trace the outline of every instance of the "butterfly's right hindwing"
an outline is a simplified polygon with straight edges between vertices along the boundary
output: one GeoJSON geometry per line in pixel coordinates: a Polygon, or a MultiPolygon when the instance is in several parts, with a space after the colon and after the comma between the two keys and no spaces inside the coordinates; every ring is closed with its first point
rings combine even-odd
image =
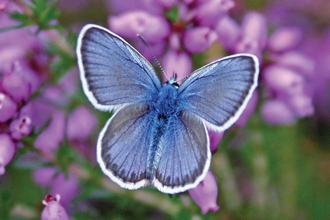
{"type": "Polygon", "coordinates": [[[209,145],[209,137],[205,126],[200,118],[188,112],[184,111],[179,114],[180,115],[169,123],[170,128],[165,132],[159,145],[160,148],[163,149],[161,158],[155,174],[155,180],[153,184],[161,191],[167,193],[176,193],[185,191],[191,188],[196,187],[199,182],[204,179],[206,173],[209,169],[211,156],[209,145]]]}
{"type": "Polygon", "coordinates": [[[103,110],[109,110],[127,103],[134,103],[148,101],[153,98],[152,95],[158,92],[161,86],[160,82],[153,68],[149,62],[131,46],[120,37],[106,29],[95,25],[86,25],[82,30],[78,38],[77,47],[77,55],[79,68],[84,91],[91,102],[96,108],[103,110]]]}

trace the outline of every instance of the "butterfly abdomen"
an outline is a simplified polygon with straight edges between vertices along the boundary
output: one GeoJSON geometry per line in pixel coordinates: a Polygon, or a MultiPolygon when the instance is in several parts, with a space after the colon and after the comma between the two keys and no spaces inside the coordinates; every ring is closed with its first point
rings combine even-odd
{"type": "Polygon", "coordinates": [[[147,162],[147,167],[146,176],[151,182],[154,177],[157,168],[163,151],[163,146],[167,144],[163,143],[163,136],[166,131],[170,129],[171,121],[176,120],[180,112],[179,104],[177,98],[177,87],[172,84],[165,84],[160,90],[157,102],[151,104],[151,113],[154,119],[152,126],[151,124],[152,130],[152,143],[149,150],[149,156],[147,162]]]}

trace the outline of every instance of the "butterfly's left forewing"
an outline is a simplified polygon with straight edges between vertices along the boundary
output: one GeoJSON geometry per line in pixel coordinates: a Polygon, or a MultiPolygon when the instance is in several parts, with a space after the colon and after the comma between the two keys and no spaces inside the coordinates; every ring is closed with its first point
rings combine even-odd
{"type": "Polygon", "coordinates": [[[180,101],[184,109],[202,118],[206,122],[207,126],[215,130],[222,131],[231,126],[238,118],[246,106],[257,84],[259,69],[258,59],[254,55],[248,54],[238,54],[236,55],[226,57],[211,63],[195,71],[179,88],[179,93],[180,101]]]}
{"type": "Polygon", "coordinates": [[[84,91],[86,95],[95,107],[102,110],[111,110],[127,103],[136,103],[148,101],[153,98],[153,94],[157,93],[161,86],[160,82],[151,64],[138,52],[124,40],[117,35],[102,27],[90,24],[83,27],[79,35],[77,43],[77,56],[81,79],[84,91]]]}

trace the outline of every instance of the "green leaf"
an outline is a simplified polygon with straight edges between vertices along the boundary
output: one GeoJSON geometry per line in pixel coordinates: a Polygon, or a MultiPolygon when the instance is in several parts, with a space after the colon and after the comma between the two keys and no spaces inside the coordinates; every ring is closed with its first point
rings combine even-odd
{"type": "Polygon", "coordinates": [[[173,7],[168,11],[165,12],[165,17],[172,22],[177,22],[179,18],[179,9],[175,6],[173,7]]]}

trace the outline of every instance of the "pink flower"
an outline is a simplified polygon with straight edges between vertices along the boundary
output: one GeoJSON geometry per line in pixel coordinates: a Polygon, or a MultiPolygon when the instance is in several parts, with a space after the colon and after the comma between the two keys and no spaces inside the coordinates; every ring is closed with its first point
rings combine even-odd
{"type": "Polygon", "coordinates": [[[27,101],[29,97],[32,93],[36,91],[39,86],[40,82],[40,80],[36,73],[24,62],[16,62],[13,67],[12,71],[5,73],[3,78],[2,85],[3,89],[7,94],[11,96],[14,101],[18,102],[23,101],[27,101]]]}
{"type": "Polygon", "coordinates": [[[49,153],[51,152],[58,147],[60,143],[63,139],[64,138],[65,124],[65,116],[64,112],[58,111],[53,114],[52,119],[49,125],[36,139],[34,144],[36,148],[49,153]]]}
{"type": "Polygon", "coordinates": [[[35,182],[45,187],[49,186],[50,188],[51,194],[58,194],[62,195],[62,202],[61,202],[64,207],[68,207],[73,198],[74,198],[78,195],[79,191],[78,182],[76,178],[71,174],[65,175],[62,173],[58,173],[55,168],[51,167],[42,167],[44,168],[37,169],[33,174],[33,175],[35,182]]]}
{"type": "Polygon", "coordinates": [[[208,48],[213,42],[217,40],[217,36],[216,32],[207,27],[195,27],[197,28],[190,29],[186,31],[184,35],[183,40],[184,45],[189,52],[194,53],[200,52],[208,48]]]}
{"type": "Polygon", "coordinates": [[[291,97],[289,101],[296,114],[300,117],[304,117],[312,115],[314,112],[314,107],[312,101],[312,97],[305,95],[298,95],[291,97]]]}
{"type": "Polygon", "coordinates": [[[15,144],[14,143],[8,134],[0,134],[0,175],[3,175],[5,172],[5,167],[12,159],[16,150],[15,144]]]}
{"type": "Polygon", "coordinates": [[[38,169],[34,171],[33,176],[35,182],[43,186],[51,185],[52,181],[55,177],[55,175],[56,171],[54,167],[45,167],[38,169]]]}
{"type": "Polygon", "coordinates": [[[178,0],[157,0],[154,2],[156,2],[163,8],[170,9],[171,7],[179,2],[178,0]]]}
{"type": "Polygon", "coordinates": [[[267,67],[263,72],[264,81],[269,88],[277,93],[284,94],[292,95],[296,94],[300,94],[303,92],[304,84],[304,78],[299,74],[292,70],[279,65],[274,65],[267,67]]]}
{"type": "Polygon", "coordinates": [[[267,29],[265,17],[260,14],[255,12],[250,12],[245,15],[244,18],[242,25],[242,31],[240,40],[237,42],[236,47],[236,52],[243,52],[255,54],[259,59],[260,60],[262,60],[261,53],[262,53],[262,49],[266,46],[267,34],[267,29]]]}
{"type": "Polygon", "coordinates": [[[17,106],[15,102],[7,95],[1,92],[0,93],[0,122],[5,122],[11,118],[16,112],[17,110],[17,106]]]}
{"type": "Polygon", "coordinates": [[[143,11],[135,11],[133,12],[129,12],[116,16],[111,16],[108,21],[110,26],[111,30],[119,34],[124,37],[136,38],[137,34],[139,34],[145,38],[148,43],[158,42],[168,36],[170,32],[170,28],[168,23],[164,18],[160,16],[156,16],[143,11]]]}
{"type": "Polygon", "coordinates": [[[30,117],[26,115],[22,115],[17,119],[11,122],[9,129],[13,138],[17,140],[21,139],[22,137],[27,135],[31,133],[32,129],[32,122],[30,117]]]}
{"type": "Polygon", "coordinates": [[[41,220],[69,220],[69,218],[64,208],[60,205],[59,200],[60,202],[60,196],[58,193],[55,198],[51,195],[47,195],[43,201],[42,201],[45,206],[45,207],[41,214],[41,220]]]}
{"type": "Polygon", "coordinates": [[[97,124],[97,120],[93,114],[85,107],[80,106],[75,109],[69,117],[68,119],[67,126],[67,136],[69,140],[84,140],[88,138],[88,137],[92,132],[96,126],[97,124]]]}
{"type": "Polygon", "coordinates": [[[215,28],[216,33],[217,31],[218,39],[223,46],[227,49],[231,50],[235,48],[234,47],[239,38],[241,32],[241,28],[239,26],[233,19],[228,16],[223,17],[225,18],[220,19],[215,28]]]}
{"type": "Polygon", "coordinates": [[[0,0],[0,11],[6,10],[4,9],[6,8],[8,4],[8,0],[0,0]]]}
{"type": "Polygon", "coordinates": [[[277,29],[275,33],[269,38],[268,44],[269,48],[273,51],[279,52],[294,49],[300,42],[302,38],[302,32],[299,28],[295,27],[282,27],[278,29],[277,29]]]}
{"type": "Polygon", "coordinates": [[[252,93],[252,94],[251,98],[248,103],[246,107],[243,111],[239,118],[238,119],[235,123],[235,125],[242,127],[245,125],[248,119],[254,111],[258,102],[258,94],[256,90],[252,93]]]}
{"type": "Polygon", "coordinates": [[[262,107],[261,111],[264,118],[267,122],[271,124],[282,125],[289,125],[294,123],[296,119],[294,112],[289,108],[287,104],[280,100],[272,100],[267,102],[262,106],[262,107]]]}
{"type": "Polygon", "coordinates": [[[315,72],[315,61],[311,58],[299,52],[295,51],[288,51],[276,57],[274,57],[274,59],[279,65],[284,66],[293,70],[300,73],[301,74],[308,77],[312,77],[315,72]]]}
{"type": "Polygon", "coordinates": [[[188,54],[184,52],[179,52],[172,50],[171,50],[167,52],[163,58],[163,62],[162,64],[165,72],[169,78],[173,76],[173,74],[177,74],[177,80],[182,82],[183,79],[191,73],[192,67],[192,62],[188,54]]]}
{"type": "Polygon", "coordinates": [[[216,151],[223,136],[224,132],[219,132],[211,130],[208,130],[208,132],[210,140],[210,148],[212,153],[214,153],[216,151]]]}
{"type": "Polygon", "coordinates": [[[208,1],[201,0],[199,5],[196,9],[196,20],[198,20],[200,24],[200,26],[209,26],[211,27],[215,25],[221,17],[225,16],[230,9],[234,7],[234,1],[230,0],[206,0],[208,1]]]}
{"type": "Polygon", "coordinates": [[[216,179],[214,175],[211,171],[208,171],[204,179],[196,186],[198,187],[189,190],[189,193],[192,199],[199,205],[202,210],[202,214],[206,214],[209,210],[214,212],[216,211],[220,208],[219,207],[216,202],[218,193],[218,189],[216,179]]]}

